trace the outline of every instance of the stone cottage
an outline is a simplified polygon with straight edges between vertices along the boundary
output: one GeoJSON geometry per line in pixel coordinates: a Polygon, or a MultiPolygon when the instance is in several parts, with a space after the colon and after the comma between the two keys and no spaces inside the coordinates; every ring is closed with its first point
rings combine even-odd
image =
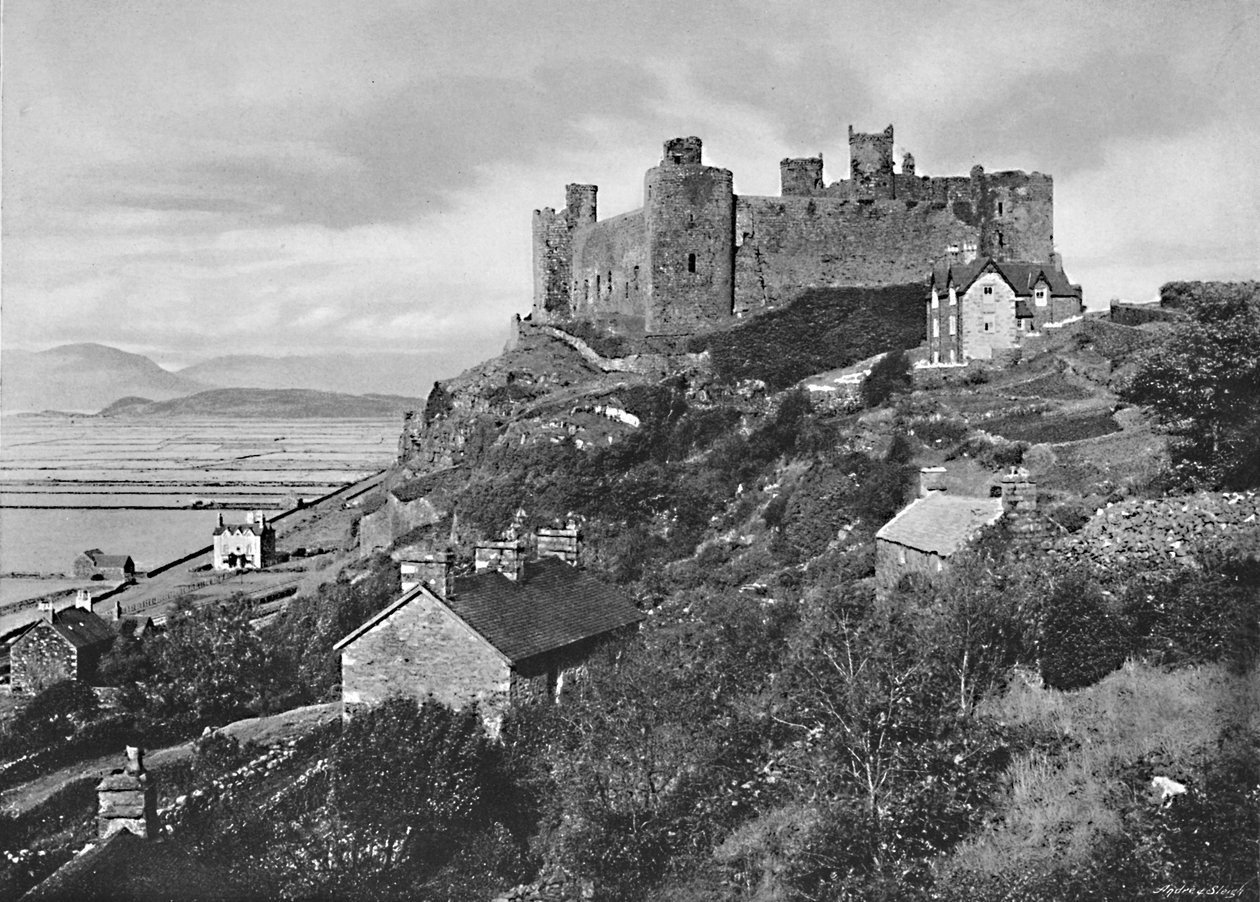
{"type": "Polygon", "coordinates": [[[921,469],[919,497],[876,532],[876,592],[883,595],[895,589],[904,576],[913,572],[929,579],[945,571],[952,556],[964,548],[985,527],[1007,516],[1015,533],[1032,533],[1036,524],[1036,487],[1026,470],[1015,468],[1000,478],[1000,497],[979,497],[952,495],[945,490],[945,467],[930,467],[921,469]]]}
{"type": "Polygon", "coordinates": [[[131,557],[126,555],[114,555],[106,554],[99,549],[90,549],[77,556],[73,563],[73,575],[79,579],[129,580],[134,578],[135,566],[131,557]]]}
{"type": "Polygon", "coordinates": [[[217,570],[244,569],[260,569],[273,563],[275,555],[275,532],[262,511],[252,511],[247,514],[245,523],[225,525],[221,513],[213,536],[213,568],[217,570]]]}
{"type": "Polygon", "coordinates": [[[40,602],[39,607],[43,616],[28,627],[13,643],[10,650],[11,691],[15,694],[36,694],[55,683],[70,679],[93,682],[100,658],[110,649],[116,634],[105,621],[92,612],[90,597],[82,591],[75,606],[55,612],[53,602],[40,602]]]}
{"type": "Polygon", "coordinates": [[[1049,263],[1000,261],[989,257],[979,257],[966,262],[947,261],[936,268],[931,277],[927,307],[927,341],[930,363],[961,363],[971,359],[1008,359],[1017,354],[1027,338],[1047,325],[1082,315],[1084,308],[1081,286],[1070,283],[1057,256],[1049,263]]]}
{"type": "Polygon", "coordinates": [[[567,682],[580,674],[592,652],[601,644],[634,627],[643,617],[628,596],[577,569],[577,531],[575,527],[538,537],[545,556],[527,561],[526,544],[514,537],[477,546],[474,573],[455,577],[450,551],[402,562],[403,592],[399,598],[337,643],[335,649],[341,653],[343,702],[347,714],[398,692],[458,708],[476,702],[491,733],[496,733],[504,711],[514,701],[557,699],[567,682]]]}

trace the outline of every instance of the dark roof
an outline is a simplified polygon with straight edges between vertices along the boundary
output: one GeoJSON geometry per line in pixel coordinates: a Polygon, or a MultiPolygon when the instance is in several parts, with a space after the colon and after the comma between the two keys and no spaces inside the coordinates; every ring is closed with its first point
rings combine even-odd
{"type": "Polygon", "coordinates": [[[261,536],[263,534],[265,527],[257,523],[240,523],[238,524],[226,524],[217,526],[212,534],[216,536],[226,533],[239,534],[246,532],[261,536]]]}
{"type": "Polygon", "coordinates": [[[912,502],[876,533],[876,538],[946,557],[951,555],[965,544],[981,527],[998,519],[1002,512],[1002,499],[952,496],[944,492],[931,492],[927,496],[912,502]]]}
{"type": "MultiPolygon", "coordinates": [[[[512,663],[586,639],[600,636],[642,620],[643,616],[626,594],[553,557],[527,563],[523,581],[516,582],[497,572],[486,572],[455,578],[453,595],[442,602],[512,663]]],[[[427,589],[419,587],[406,594],[337,643],[336,649],[346,646],[427,589]]]]}
{"type": "Polygon", "coordinates": [[[1038,281],[1044,279],[1050,289],[1051,297],[1081,297],[1081,286],[1071,284],[1063,271],[1051,263],[1000,261],[981,256],[968,263],[953,265],[938,264],[933,271],[931,284],[946,287],[952,283],[958,293],[963,293],[986,271],[995,271],[1007,281],[1017,297],[1030,297],[1038,281]]]}
{"type": "Polygon", "coordinates": [[[82,556],[87,557],[97,568],[126,568],[130,566],[135,567],[129,555],[117,555],[105,554],[99,549],[92,549],[84,552],[82,556]]]}
{"type": "Polygon", "coordinates": [[[112,902],[166,902],[170,900],[191,900],[195,902],[217,902],[252,897],[247,889],[235,884],[225,867],[217,867],[196,858],[170,840],[159,839],[147,840],[123,831],[93,846],[72,859],[21,898],[21,902],[83,902],[87,900],[108,900],[112,902]]]}
{"type": "Polygon", "coordinates": [[[80,608],[69,607],[54,613],[51,623],[43,618],[32,623],[27,632],[45,625],[49,626],[59,635],[76,648],[80,649],[111,642],[116,635],[107,623],[94,613],[80,608]]]}

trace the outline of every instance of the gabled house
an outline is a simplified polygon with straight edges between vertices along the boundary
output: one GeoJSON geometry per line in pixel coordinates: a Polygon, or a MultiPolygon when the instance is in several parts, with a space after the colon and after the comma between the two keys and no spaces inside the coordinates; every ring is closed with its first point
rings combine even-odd
{"type": "Polygon", "coordinates": [[[275,532],[262,511],[247,512],[245,524],[224,524],[222,514],[219,515],[218,524],[213,534],[213,568],[217,570],[246,569],[260,569],[273,563],[275,555],[275,532]]]}
{"type": "Polygon", "coordinates": [[[1027,337],[1049,324],[1061,322],[1082,315],[1084,308],[1081,286],[1070,283],[1056,259],[1051,263],[1007,262],[979,256],[968,262],[946,262],[936,268],[931,276],[927,306],[927,340],[930,363],[961,363],[971,359],[1002,359],[1014,356],[1027,337]]]}
{"type": "Polygon", "coordinates": [[[400,597],[340,641],[334,648],[341,653],[343,705],[347,714],[401,692],[421,700],[430,698],[455,708],[476,703],[491,733],[496,733],[504,711],[515,701],[558,699],[567,681],[579,676],[595,648],[635,627],[643,617],[628,596],[576,568],[576,528],[566,537],[558,534],[568,530],[548,530],[539,546],[551,552],[540,559],[526,560],[526,544],[514,538],[480,545],[475,552],[475,573],[456,577],[450,551],[402,562],[403,592],[400,597]]]}
{"type": "Polygon", "coordinates": [[[1038,532],[1039,523],[1036,512],[1036,485],[1031,481],[1027,470],[1015,468],[1001,477],[998,498],[951,495],[945,488],[945,467],[930,467],[921,469],[919,497],[904,508],[876,533],[876,590],[881,596],[891,592],[906,575],[913,573],[929,580],[947,570],[951,557],[969,544],[983,528],[1007,516],[1012,533],[1031,536],[1038,532]]]}
{"type": "Polygon", "coordinates": [[[130,580],[134,578],[135,566],[131,557],[126,555],[114,555],[106,554],[99,549],[90,549],[77,556],[73,564],[73,573],[76,578],[85,579],[130,580]]]}
{"type": "Polygon", "coordinates": [[[93,682],[100,659],[111,647],[116,635],[108,623],[92,612],[90,597],[82,591],[75,606],[56,611],[53,602],[40,602],[41,618],[32,623],[13,643],[10,650],[10,673],[11,691],[15,694],[36,694],[55,683],[70,679],[93,682]]]}

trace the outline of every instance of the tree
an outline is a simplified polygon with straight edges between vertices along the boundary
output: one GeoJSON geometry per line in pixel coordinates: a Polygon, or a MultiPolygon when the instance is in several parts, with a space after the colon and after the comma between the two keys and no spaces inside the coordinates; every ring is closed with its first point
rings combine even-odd
{"type": "Polygon", "coordinates": [[[15,717],[9,732],[16,737],[20,737],[24,745],[33,748],[65,737],[99,712],[99,701],[92,689],[85,683],[71,679],[55,683],[40,691],[15,717]]]}
{"type": "Polygon", "coordinates": [[[904,350],[890,351],[874,364],[861,386],[862,405],[869,407],[877,407],[894,394],[903,393],[910,390],[912,386],[910,371],[911,364],[909,358],[904,350]]]}
{"type": "Polygon", "coordinates": [[[1141,360],[1138,370],[1122,394],[1126,400],[1152,407],[1160,420],[1177,439],[1173,451],[1179,477],[1190,484],[1239,489],[1260,486],[1260,457],[1254,453],[1260,438],[1260,341],[1260,283],[1209,283],[1189,285],[1170,283],[1161,292],[1166,296],[1176,295],[1177,302],[1191,318],[1141,360]]]}
{"type": "Polygon", "coordinates": [[[149,653],[155,673],[143,686],[151,715],[198,725],[219,724],[263,709],[273,694],[277,680],[276,659],[250,624],[250,604],[238,595],[221,604],[177,611],[164,634],[152,639],[149,653]]]}

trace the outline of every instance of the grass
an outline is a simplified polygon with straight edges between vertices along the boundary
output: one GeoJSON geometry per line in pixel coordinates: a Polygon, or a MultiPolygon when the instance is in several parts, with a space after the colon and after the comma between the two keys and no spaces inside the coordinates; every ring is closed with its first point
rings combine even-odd
{"type": "Polygon", "coordinates": [[[1066,693],[1017,683],[1004,695],[986,703],[984,711],[1003,722],[1060,739],[1060,751],[1033,750],[1015,759],[1006,773],[1007,798],[990,830],[967,842],[943,862],[939,870],[945,883],[962,874],[1001,878],[1040,872],[1089,857],[1099,842],[1120,830],[1125,807],[1140,801],[1147,782],[1155,774],[1194,784],[1208,763],[1223,732],[1247,726],[1260,691],[1260,678],[1255,674],[1236,678],[1215,665],[1167,672],[1141,664],[1129,663],[1094,686],[1066,693]]]}
{"type": "Polygon", "coordinates": [[[988,421],[984,425],[985,430],[1014,441],[1023,441],[1033,444],[1059,444],[1079,441],[1119,432],[1119,426],[1107,410],[1087,413],[1067,415],[1019,414],[988,421]]]}

